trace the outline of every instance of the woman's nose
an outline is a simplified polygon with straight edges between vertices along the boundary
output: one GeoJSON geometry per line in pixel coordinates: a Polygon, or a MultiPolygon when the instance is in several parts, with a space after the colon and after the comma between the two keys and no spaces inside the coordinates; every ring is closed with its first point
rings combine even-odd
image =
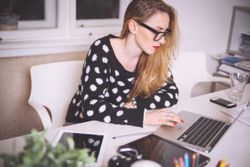
{"type": "Polygon", "coordinates": [[[158,41],[162,44],[164,44],[166,40],[166,37],[163,37],[158,41]]]}

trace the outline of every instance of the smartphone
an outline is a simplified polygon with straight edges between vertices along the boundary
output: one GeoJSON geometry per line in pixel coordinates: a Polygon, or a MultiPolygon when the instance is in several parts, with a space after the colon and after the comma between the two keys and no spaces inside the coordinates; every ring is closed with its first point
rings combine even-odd
{"type": "Polygon", "coordinates": [[[215,98],[211,98],[210,101],[217,104],[227,108],[232,108],[237,106],[238,105],[234,102],[227,100],[224,99],[219,97],[213,97],[215,98]]]}

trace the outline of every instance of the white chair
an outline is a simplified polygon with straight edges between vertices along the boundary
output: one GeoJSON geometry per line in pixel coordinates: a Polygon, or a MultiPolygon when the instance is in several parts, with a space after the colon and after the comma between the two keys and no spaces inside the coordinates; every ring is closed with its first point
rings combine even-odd
{"type": "Polygon", "coordinates": [[[36,111],[40,117],[44,129],[61,127],[64,124],[68,106],[72,97],[77,90],[78,86],[80,83],[83,61],[69,61],[44,64],[32,66],[30,71],[31,75],[31,93],[28,102],[31,106],[33,106],[36,111]]]}
{"type": "Polygon", "coordinates": [[[215,91],[222,89],[228,88],[229,83],[229,79],[220,77],[215,77],[208,73],[207,66],[207,58],[205,53],[201,52],[182,51],[177,54],[177,56],[175,60],[174,59],[172,71],[176,83],[179,89],[179,101],[182,101],[190,98],[196,96],[215,91]]]}

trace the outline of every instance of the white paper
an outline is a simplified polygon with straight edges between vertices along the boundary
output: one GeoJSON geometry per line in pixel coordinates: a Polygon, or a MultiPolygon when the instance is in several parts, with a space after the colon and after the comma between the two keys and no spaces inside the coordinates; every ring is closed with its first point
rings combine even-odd
{"type": "MultiPolygon", "coordinates": [[[[242,110],[243,110],[246,105],[243,105],[235,108],[222,110],[222,112],[234,118],[236,118],[240,112],[242,110]]],[[[247,125],[248,126],[250,126],[250,106],[248,106],[244,111],[243,113],[238,120],[239,121],[240,121],[247,125]]]]}

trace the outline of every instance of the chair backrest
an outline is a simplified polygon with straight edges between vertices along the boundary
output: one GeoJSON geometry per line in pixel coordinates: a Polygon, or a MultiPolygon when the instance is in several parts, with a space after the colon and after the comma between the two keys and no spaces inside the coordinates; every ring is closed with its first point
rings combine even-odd
{"type": "MultiPolygon", "coordinates": [[[[33,102],[40,104],[50,109],[51,115],[51,128],[61,127],[65,121],[66,112],[71,99],[76,91],[78,86],[80,82],[83,61],[68,61],[45,64],[32,66],[30,71],[31,75],[31,92],[29,100],[30,104],[33,102]]],[[[46,125],[43,125],[47,128],[50,128],[46,125]]]]}
{"type": "Polygon", "coordinates": [[[209,81],[224,81],[228,79],[218,78],[220,77],[214,77],[208,72],[207,67],[207,59],[206,54],[202,52],[184,51],[180,51],[178,54],[176,59],[174,60],[173,65],[172,72],[176,83],[179,89],[179,101],[185,100],[191,98],[191,92],[194,85],[200,82],[209,81]]]}

